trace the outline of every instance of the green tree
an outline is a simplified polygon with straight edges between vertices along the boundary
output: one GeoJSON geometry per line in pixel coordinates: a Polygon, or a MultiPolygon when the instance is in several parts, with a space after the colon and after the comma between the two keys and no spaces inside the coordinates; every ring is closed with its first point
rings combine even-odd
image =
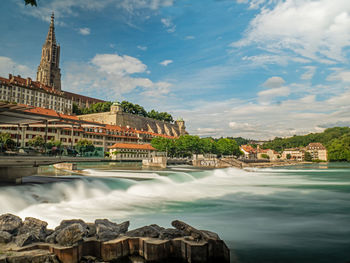
{"type": "Polygon", "coordinates": [[[218,156],[219,155],[234,155],[238,156],[242,154],[241,153],[239,149],[239,147],[235,141],[236,140],[225,138],[221,138],[217,141],[216,146],[218,156]]]}
{"type": "Polygon", "coordinates": [[[350,161],[350,134],[345,134],[347,135],[344,135],[338,139],[333,139],[328,148],[328,159],[331,161],[350,161]]]}
{"type": "Polygon", "coordinates": [[[291,154],[287,154],[286,157],[289,161],[291,158],[291,154]]]}
{"type": "Polygon", "coordinates": [[[5,150],[12,149],[14,148],[16,144],[14,140],[11,139],[11,135],[8,133],[4,133],[0,132],[0,147],[1,151],[5,150]]]}
{"type": "Polygon", "coordinates": [[[38,135],[36,136],[32,139],[28,141],[28,145],[33,147],[40,148],[44,147],[45,145],[45,141],[43,137],[38,135]]]}
{"type": "Polygon", "coordinates": [[[200,147],[202,151],[202,153],[215,153],[216,151],[215,145],[215,141],[211,138],[201,138],[200,141],[200,147]]]}
{"type": "Polygon", "coordinates": [[[312,161],[312,157],[310,153],[309,152],[305,152],[305,153],[304,157],[305,161],[312,161]]]}
{"type": "Polygon", "coordinates": [[[87,140],[88,139],[80,139],[77,143],[75,147],[75,148],[78,152],[82,154],[86,152],[90,152],[94,151],[95,148],[92,142],[87,140]]]}

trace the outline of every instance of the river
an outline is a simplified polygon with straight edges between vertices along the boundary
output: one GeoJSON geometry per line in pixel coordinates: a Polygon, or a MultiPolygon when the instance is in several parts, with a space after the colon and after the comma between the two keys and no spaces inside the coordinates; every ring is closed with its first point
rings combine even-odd
{"type": "Polygon", "coordinates": [[[87,221],[92,221],[97,218],[107,218],[118,223],[127,220],[131,221],[130,229],[154,223],[166,227],[170,227],[170,222],[175,219],[180,219],[200,229],[207,229],[218,233],[231,250],[231,261],[244,263],[287,262],[320,262],[343,263],[350,262],[350,164],[340,163],[243,170],[233,168],[210,170],[200,170],[187,166],[174,166],[164,171],[141,170],[136,164],[132,169],[120,164],[99,164],[79,165],[89,176],[70,175],[59,171],[54,171],[52,167],[41,169],[39,176],[26,178],[24,184],[19,186],[0,186],[0,214],[11,213],[24,217],[31,216],[47,221],[50,227],[57,226],[62,219],[81,218],[87,221]]]}

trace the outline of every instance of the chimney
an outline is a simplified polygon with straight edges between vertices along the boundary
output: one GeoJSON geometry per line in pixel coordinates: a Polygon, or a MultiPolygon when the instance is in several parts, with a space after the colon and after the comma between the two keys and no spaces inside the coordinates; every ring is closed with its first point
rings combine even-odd
{"type": "Polygon", "coordinates": [[[9,74],[9,79],[10,81],[13,77],[13,75],[11,74],[9,74]]]}

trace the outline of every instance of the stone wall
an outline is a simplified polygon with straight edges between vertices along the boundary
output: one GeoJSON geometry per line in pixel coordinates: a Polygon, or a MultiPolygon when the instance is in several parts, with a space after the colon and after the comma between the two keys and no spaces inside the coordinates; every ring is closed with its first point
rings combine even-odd
{"type": "Polygon", "coordinates": [[[181,135],[186,134],[185,126],[183,121],[176,121],[174,124],[140,116],[119,111],[110,110],[112,112],[97,113],[77,116],[82,120],[98,122],[105,124],[116,125],[123,127],[128,127],[140,130],[177,137],[181,135]]]}

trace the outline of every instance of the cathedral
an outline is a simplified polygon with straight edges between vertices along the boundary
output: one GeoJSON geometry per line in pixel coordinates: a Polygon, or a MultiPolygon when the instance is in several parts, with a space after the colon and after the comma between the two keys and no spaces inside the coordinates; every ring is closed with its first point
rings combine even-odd
{"type": "Polygon", "coordinates": [[[51,87],[56,90],[61,91],[61,75],[59,66],[60,54],[60,46],[56,43],[54,23],[54,15],[52,12],[51,18],[51,22],[49,28],[48,34],[45,42],[42,48],[42,51],[40,64],[38,67],[36,80],[39,82],[51,87]]]}

